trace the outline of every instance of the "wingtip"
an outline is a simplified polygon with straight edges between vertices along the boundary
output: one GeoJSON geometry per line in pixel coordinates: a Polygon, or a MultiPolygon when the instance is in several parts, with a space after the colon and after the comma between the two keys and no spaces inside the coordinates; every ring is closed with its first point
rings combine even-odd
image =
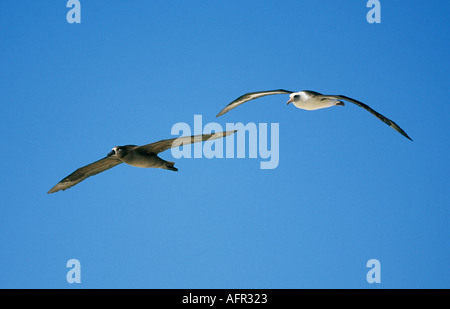
{"type": "Polygon", "coordinates": [[[398,131],[398,132],[406,138],[411,141],[413,141],[413,139],[409,137],[406,133],[407,132],[401,131],[396,130],[398,131]]]}
{"type": "Polygon", "coordinates": [[[409,135],[404,131],[398,127],[400,129],[396,131],[398,131],[398,132],[411,141],[413,141],[413,139],[409,137],[409,135]]]}
{"type": "Polygon", "coordinates": [[[229,130],[231,131],[227,131],[223,132],[226,133],[223,135],[227,136],[235,133],[239,130],[229,130]]]}
{"type": "Polygon", "coordinates": [[[47,193],[48,194],[56,193],[57,192],[62,190],[63,191],[67,190],[65,189],[67,188],[61,188],[59,185],[62,183],[58,183],[58,184],[51,188],[47,193]]]}

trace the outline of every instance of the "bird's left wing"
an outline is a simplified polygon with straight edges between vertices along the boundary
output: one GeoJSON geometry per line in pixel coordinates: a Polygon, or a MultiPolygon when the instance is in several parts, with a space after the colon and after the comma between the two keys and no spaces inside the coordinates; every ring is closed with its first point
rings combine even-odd
{"type": "Polygon", "coordinates": [[[218,117],[226,113],[232,109],[244,103],[264,96],[278,94],[289,94],[293,93],[292,91],[282,90],[284,89],[279,89],[277,90],[263,91],[247,93],[241,96],[233,101],[229,104],[221,111],[215,116],[218,117]]]}
{"type": "Polygon", "coordinates": [[[343,100],[353,103],[358,106],[363,108],[371,113],[375,116],[380,120],[407,138],[412,141],[412,140],[403,129],[402,129],[393,121],[388,118],[377,112],[367,105],[357,100],[348,97],[343,95],[319,95],[321,96],[317,96],[317,98],[321,98],[321,97],[325,98],[343,100]]]}
{"type": "Polygon", "coordinates": [[[171,139],[163,140],[153,143],[141,146],[136,148],[138,151],[141,150],[151,153],[157,154],[171,148],[177,147],[193,143],[216,139],[233,134],[237,131],[235,130],[232,131],[220,132],[216,133],[181,137],[171,139]]]}
{"type": "Polygon", "coordinates": [[[102,159],[85,166],[78,169],[68,176],[63,179],[56,185],[47,192],[49,193],[53,193],[61,190],[65,190],[77,184],[87,178],[109,169],[123,162],[118,159],[113,157],[106,157],[102,159]]]}

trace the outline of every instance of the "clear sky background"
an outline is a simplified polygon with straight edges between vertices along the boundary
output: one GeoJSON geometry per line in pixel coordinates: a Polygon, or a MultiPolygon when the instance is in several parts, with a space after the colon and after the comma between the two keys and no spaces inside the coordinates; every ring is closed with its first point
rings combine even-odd
{"type": "Polygon", "coordinates": [[[0,124],[2,139],[0,230],[0,288],[450,288],[449,111],[450,1],[381,1],[381,24],[368,24],[366,1],[233,1],[81,1],[81,24],[66,23],[66,1],[6,1],[0,4],[0,124]],[[260,159],[173,159],[169,150],[160,157],[175,162],[180,172],[130,167],[124,164],[90,178],[66,191],[48,195],[47,190],[76,169],[103,157],[116,145],[143,144],[173,137],[170,128],[179,121],[193,125],[194,115],[202,115],[204,123],[279,123],[280,163],[275,170],[260,170],[260,159]],[[246,92],[280,88],[346,95],[360,100],[395,121],[415,140],[411,142],[354,104],[311,112],[286,106],[288,95],[276,95],[250,102],[217,119],[215,115],[228,103],[246,92]],[[66,283],[67,260],[78,259],[81,263],[81,285],[66,283]],[[381,264],[381,284],[368,284],[366,261],[377,258],[381,264]]]}

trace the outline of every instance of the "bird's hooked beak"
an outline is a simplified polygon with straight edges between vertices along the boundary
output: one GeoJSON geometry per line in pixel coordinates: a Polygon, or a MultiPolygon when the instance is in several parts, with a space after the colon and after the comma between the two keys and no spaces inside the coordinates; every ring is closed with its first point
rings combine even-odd
{"type": "Polygon", "coordinates": [[[115,154],[115,150],[113,150],[107,154],[107,157],[109,157],[115,154]]]}
{"type": "Polygon", "coordinates": [[[289,105],[289,104],[294,102],[294,101],[293,97],[289,97],[291,98],[287,101],[287,105],[289,105]]]}

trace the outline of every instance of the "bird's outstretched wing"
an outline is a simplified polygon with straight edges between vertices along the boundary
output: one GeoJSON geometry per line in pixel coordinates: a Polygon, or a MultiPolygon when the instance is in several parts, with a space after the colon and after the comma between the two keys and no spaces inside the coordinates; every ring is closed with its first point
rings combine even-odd
{"type": "Polygon", "coordinates": [[[292,91],[282,90],[284,89],[279,89],[277,90],[263,91],[247,93],[241,96],[229,104],[221,111],[215,116],[218,117],[226,113],[232,109],[248,101],[256,99],[264,96],[278,94],[289,94],[293,93],[292,91]]]}
{"type": "Polygon", "coordinates": [[[141,146],[136,148],[138,151],[142,150],[151,153],[157,154],[171,148],[177,147],[193,143],[216,139],[233,134],[238,130],[234,130],[232,131],[220,132],[216,133],[200,135],[179,137],[171,139],[163,140],[153,143],[141,146]]]}
{"type": "Polygon", "coordinates": [[[402,129],[393,121],[388,118],[377,112],[367,105],[357,100],[348,97],[343,95],[322,95],[316,97],[320,98],[321,97],[326,98],[342,100],[345,100],[365,109],[371,113],[375,116],[380,120],[407,138],[412,141],[412,140],[403,129],[402,129]]]}
{"type": "Polygon", "coordinates": [[[77,184],[87,178],[109,169],[123,162],[118,159],[111,157],[106,157],[102,159],[78,169],[68,176],[63,179],[56,185],[47,192],[49,193],[53,193],[61,190],[65,190],[77,184]]]}

